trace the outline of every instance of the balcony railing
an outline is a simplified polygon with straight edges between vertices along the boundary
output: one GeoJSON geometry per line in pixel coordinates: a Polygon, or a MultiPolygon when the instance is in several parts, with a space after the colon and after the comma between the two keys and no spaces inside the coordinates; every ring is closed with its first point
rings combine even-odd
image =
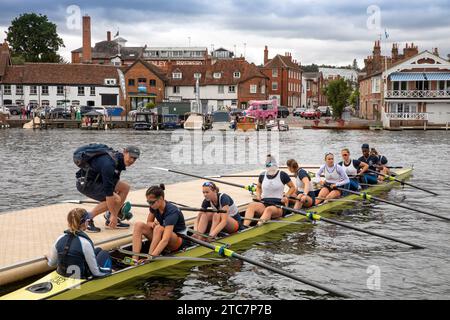
{"type": "Polygon", "coordinates": [[[385,113],[385,116],[390,120],[420,120],[427,121],[428,119],[428,113],[385,113]]]}
{"type": "Polygon", "coordinates": [[[450,98],[450,89],[446,89],[448,90],[390,90],[386,91],[385,98],[413,98],[418,99],[422,98],[426,99],[441,98],[450,98]]]}

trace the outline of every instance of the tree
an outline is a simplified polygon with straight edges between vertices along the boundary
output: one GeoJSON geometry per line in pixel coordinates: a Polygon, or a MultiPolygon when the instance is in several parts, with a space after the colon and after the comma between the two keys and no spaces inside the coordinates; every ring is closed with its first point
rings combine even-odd
{"type": "Polygon", "coordinates": [[[60,57],[57,53],[60,47],[64,47],[63,41],[58,35],[56,29],[56,24],[49,22],[47,16],[33,13],[25,13],[16,18],[12,21],[7,33],[7,39],[12,49],[12,57],[21,57],[27,62],[59,62],[60,57]]]}
{"type": "Polygon", "coordinates": [[[154,102],[148,102],[145,107],[145,108],[149,110],[155,108],[155,106],[156,106],[154,102]]]}
{"type": "Polygon", "coordinates": [[[353,62],[352,69],[356,71],[359,71],[359,67],[356,59],[354,59],[353,62]]]}
{"type": "Polygon", "coordinates": [[[342,78],[338,78],[340,79],[330,81],[327,86],[324,88],[323,92],[327,97],[328,101],[332,108],[333,112],[333,117],[336,119],[341,119],[343,111],[347,104],[349,100],[352,91],[351,87],[348,82],[342,78]]]}
{"type": "Polygon", "coordinates": [[[356,88],[352,93],[349,99],[349,104],[353,106],[354,107],[356,107],[359,99],[360,94],[358,88],[356,88]]]}

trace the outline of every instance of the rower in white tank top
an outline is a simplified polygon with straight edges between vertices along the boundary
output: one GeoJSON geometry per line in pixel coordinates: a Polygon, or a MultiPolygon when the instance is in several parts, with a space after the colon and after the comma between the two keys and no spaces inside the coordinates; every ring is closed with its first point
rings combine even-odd
{"type": "MultiPolygon", "coordinates": [[[[296,175],[296,181],[297,189],[299,192],[303,192],[305,187],[305,186],[304,182],[300,178],[300,172],[303,170],[306,175],[307,175],[307,173],[304,169],[299,169],[299,170],[296,175]]],[[[309,191],[314,191],[314,187],[313,183],[310,178],[309,181],[309,191]]]]}
{"type": "Polygon", "coordinates": [[[264,173],[264,177],[262,183],[261,182],[262,196],[261,194],[262,199],[277,199],[281,200],[283,197],[285,186],[281,178],[282,173],[279,170],[273,178],[269,178],[267,172],[264,173]]]}

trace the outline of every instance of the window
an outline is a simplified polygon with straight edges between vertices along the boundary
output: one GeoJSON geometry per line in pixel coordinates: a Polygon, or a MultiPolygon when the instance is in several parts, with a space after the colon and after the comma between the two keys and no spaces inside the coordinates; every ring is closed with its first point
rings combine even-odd
{"type": "Polygon", "coordinates": [[[84,96],[85,94],[85,88],[83,87],[78,87],[78,95],[80,96],[84,96]]]}
{"type": "Polygon", "coordinates": [[[265,86],[266,85],[262,85],[261,88],[261,94],[265,94],[266,91],[265,86]]]}
{"type": "Polygon", "coordinates": [[[446,82],[444,81],[438,81],[438,90],[445,90],[446,88],[446,82]]]}
{"type": "Polygon", "coordinates": [[[372,78],[372,93],[380,93],[381,79],[380,77],[376,77],[372,78]]]}
{"type": "Polygon", "coordinates": [[[138,78],[138,85],[141,84],[146,84],[147,80],[146,78],[138,78]]]}
{"type": "Polygon", "coordinates": [[[236,91],[236,86],[229,86],[229,91],[228,89],[229,93],[235,93],[236,91]]]}
{"type": "Polygon", "coordinates": [[[95,96],[96,94],[96,88],[93,86],[91,86],[90,89],[90,94],[91,96],[95,96]]]}
{"type": "Polygon", "coordinates": [[[79,106],[80,105],[80,101],[78,100],[72,100],[72,105],[75,106],[79,106]]]}
{"type": "Polygon", "coordinates": [[[113,86],[111,85],[116,85],[116,79],[105,79],[104,83],[106,84],[104,85],[109,85],[113,86]]]}
{"type": "Polygon", "coordinates": [[[174,86],[173,89],[173,93],[176,94],[180,94],[180,87],[176,86],[174,86]]]}
{"type": "Polygon", "coordinates": [[[272,90],[278,90],[278,82],[272,82],[272,90]]]}
{"type": "Polygon", "coordinates": [[[30,86],[30,95],[37,95],[37,86],[30,86]]]}
{"type": "Polygon", "coordinates": [[[250,93],[252,94],[256,94],[257,92],[257,85],[250,85],[250,93]]]}
{"type": "MultiPolygon", "coordinates": [[[[45,107],[45,106],[49,106],[50,105],[50,101],[48,100],[42,100],[41,103],[41,105],[45,107]]],[[[31,101],[30,102],[31,104],[31,101]]]]}
{"type": "Polygon", "coordinates": [[[24,100],[16,100],[15,103],[17,106],[24,106],[24,100]]]}
{"type": "Polygon", "coordinates": [[[416,90],[429,90],[429,81],[416,81],[416,90]]]}
{"type": "Polygon", "coordinates": [[[223,74],[219,72],[215,72],[213,75],[214,79],[220,79],[222,75],[223,74]]]}
{"type": "Polygon", "coordinates": [[[3,86],[4,90],[4,94],[7,95],[11,95],[11,85],[5,85],[3,86]]]}
{"type": "Polygon", "coordinates": [[[42,86],[41,89],[41,94],[44,95],[49,95],[49,87],[47,86],[42,86]]]}
{"type": "Polygon", "coordinates": [[[180,72],[175,72],[172,74],[172,78],[175,79],[182,79],[182,73],[180,72]]]}
{"type": "Polygon", "coordinates": [[[307,90],[308,91],[312,90],[311,89],[311,82],[309,81],[307,81],[307,86],[306,84],[307,90]]]}
{"type": "Polygon", "coordinates": [[[224,94],[224,86],[223,85],[219,85],[218,88],[218,93],[220,94],[224,94]]]}
{"type": "Polygon", "coordinates": [[[64,95],[64,87],[62,86],[57,86],[57,95],[62,96],[60,95],[64,95]]]}
{"type": "Polygon", "coordinates": [[[391,112],[396,113],[416,113],[417,111],[417,104],[411,103],[395,103],[391,105],[391,112]]]}
{"type": "Polygon", "coordinates": [[[241,77],[241,73],[239,72],[234,72],[234,78],[240,78],[241,77]]]}
{"type": "Polygon", "coordinates": [[[155,79],[151,79],[149,82],[149,85],[152,87],[156,87],[156,83],[157,84],[155,79]]]}
{"type": "Polygon", "coordinates": [[[128,82],[128,86],[135,86],[135,80],[133,79],[129,79],[128,82]]]}
{"type": "Polygon", "coordinates": [[[273,78],[278,77],[278,69],[272,69],[272,77],[275,77],[273,78]]]}
{"type": "Polygon", "coordinates": [[[23,95],[23,85],[16,85],[16,95],[23,95]]]}

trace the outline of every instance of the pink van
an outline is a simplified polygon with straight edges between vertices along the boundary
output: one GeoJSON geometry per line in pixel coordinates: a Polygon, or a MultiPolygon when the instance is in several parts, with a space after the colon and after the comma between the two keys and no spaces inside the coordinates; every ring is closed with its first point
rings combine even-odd
{"type": "Polygon", "coordinates": [[[277,118],[278,108],[278,103],[276,99],[272,100],[257,100],[251,101],[250,100],[248,109],[245,110],[245,114],[248,116],[252,116],[258,119],[275,119],[277,118]]]}

